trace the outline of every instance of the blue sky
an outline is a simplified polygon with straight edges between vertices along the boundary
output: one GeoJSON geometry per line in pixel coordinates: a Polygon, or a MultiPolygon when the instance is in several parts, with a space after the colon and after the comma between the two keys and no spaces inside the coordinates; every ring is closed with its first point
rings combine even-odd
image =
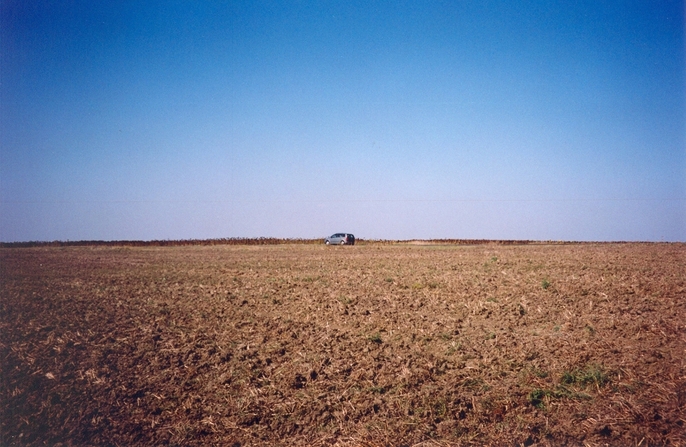
{"type": "Polygon", "coordinates": [[[686,81],[683,1],[640,1],[525,1],[313,2],[94,2],[90,1],[0,2],[0,241],[56,240],[191,239],[234,237],[321,237],[343,230],[359,237],[388,239],[441,238],[686,241],[686,81]]]}

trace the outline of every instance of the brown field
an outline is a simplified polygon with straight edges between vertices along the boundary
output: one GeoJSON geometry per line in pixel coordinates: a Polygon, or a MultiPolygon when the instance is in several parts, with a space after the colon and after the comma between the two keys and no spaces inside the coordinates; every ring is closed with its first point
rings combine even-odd
{"type": "Polygon", "coordinates": [[[474,245],[368,244],[349,247],[297,244],[252,246],[98,247],[0,248],[0,445],[213,445],[224,446],[281,445],[399,446],[520,445],[602,445],[625,446],[686,445],[686,244],[474,245]]]}

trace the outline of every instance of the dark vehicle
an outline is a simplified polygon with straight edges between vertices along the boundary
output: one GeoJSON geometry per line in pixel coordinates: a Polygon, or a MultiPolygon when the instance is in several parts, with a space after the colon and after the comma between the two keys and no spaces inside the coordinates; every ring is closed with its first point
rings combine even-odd
{"type": "Polygon", "coordinates": [[[337,233],[325,238],[325,245],[355,245],[355,238],[353,234],[343,233],[337,233]]]}

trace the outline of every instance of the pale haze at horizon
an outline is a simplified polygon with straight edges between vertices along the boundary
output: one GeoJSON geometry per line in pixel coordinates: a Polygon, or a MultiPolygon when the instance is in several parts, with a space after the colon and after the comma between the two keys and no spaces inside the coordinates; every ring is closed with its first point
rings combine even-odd
{"type": "Polygon", "coordinates": [[[404,239],[455,238],[481,239],[686,241],[686,106],[683,2],[495,2],[106,2],[75,2],[3,2],[0,7],[0,241],[197,239],[235,237],[318,238],[337,232],[352,232],[359,238],[404,239]]]}

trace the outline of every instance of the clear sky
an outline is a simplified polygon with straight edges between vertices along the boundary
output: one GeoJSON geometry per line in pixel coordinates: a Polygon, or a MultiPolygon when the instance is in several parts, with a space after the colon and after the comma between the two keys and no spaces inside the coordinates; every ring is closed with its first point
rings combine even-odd
{"type": "Polygon", "coordinates": [[[346,1],[205,1],[1,1],[0,6],[0,241],[60,240],[191,239],[234,237],[323,237],[336,232],[352,232],[359,238],[406,239],[444,238],[686,241],[686,81],[683,1],[346,1]]]}

